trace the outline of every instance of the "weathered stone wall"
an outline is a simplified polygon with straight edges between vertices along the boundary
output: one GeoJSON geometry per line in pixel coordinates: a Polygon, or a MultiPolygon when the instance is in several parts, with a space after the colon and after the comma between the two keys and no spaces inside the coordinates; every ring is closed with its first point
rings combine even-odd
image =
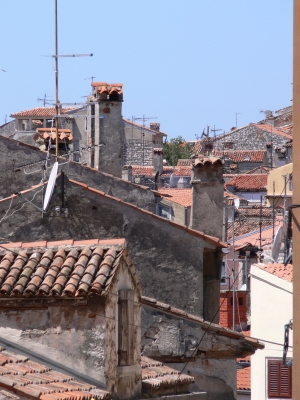
{"type": "Polygon", "coordinates": [[[0,318],[0,334],[2,338],[9,340],[46,357],[52,360],[62,364],[83,374],[94,378],[101,382],[105,383],[105,325],[104,302],[98,299],[95,301],[89,301],[87,306],[74,305],[70,301],[61,306],[44,306],[40,304],[36,307],[24,309],[12,307],[6,309],[1,305],[0,318]]]}
{"type": "Polygon", "coordinates": [[[123,149],[123,165],[138,165],[153,166],[153,141],[143,141],[136,139],[126,139],[123,149]]]}
{"type": "MultiPolygon", "coordinates": [[[[98,238],[103,239],[124,237],[128,243],[128,250],[135,265],[140,283],[146,296],[153,297],[198,315],[203,315],[203,267],[202,263],[204,247],[214,249],[213,245],[196,236],[187,233],[182,229],[174,227],[164,220],[151,214],[139,212],[131,207],[110,199],[79,188],[76,186],[65,189],[69,218],[56,217],[54,207],[61,204],[60,197],[55,193],[51,206],[51,211],[41,219],[41,214],[30,204],[25,204],[21,210],[12,215],[9,219],[4,220],[0,226],[0,236],[15,242],[24,241],[98,238]]],[[[3,217],[9,205],[9,201],[0,205],[0,218],[3,217]]],[[[8,215],[18,209],[23,201],[20,197],[20,203],[14,202],[8,215]]],[[[34,203],[39,206],[43,203],[39,194],[35,198],[34,203]]],[[[28,198],[32,197],[27,193],[28,198]]]]}
{"type": "Polygon", "coordinates": [[[255,126],[250,124],[244,127],[225,134],[226,135],[217,135],[215,142],[215,146],[214,146],[216,150],[224,150],[224,143],[229,142],[233,142],[233,150],[265,150],[267,143],[273,142],[273,149],[278,146],[283,146],[289,139],[283,136],[269,132],[264,131],[255,126]]]}
{"type": "Polygon", "coordinates": [[[207,392],[207,399],[226,399],[231,400],[235,399],[236,377],[236,361],[235,356],[241,350],[242,346],[239,341],[217,335],[208,331],[205,333],[201,326],[191,321],[172,316],[144,305],[142,307],[142,354],[160,360],[176,370],[181,371],[185,368],[183,373],[191,375],[195,377],[195,384],[191,385],[190,390],[195,392],[198,391],[203,391],[207,392]]]}
{"type": "MultiPolygon", "coordinates": [[[[12,194],[26,189],[41,182],[42,174],[42,166],[46,158],[46,153],[24,145],[14,140],[0,137],[0,151],[2,156],[0,158],[0,196],[6,197],[12,194]],[[20,169],[18,168],[25,165],[29,166],[20,169]]],[[[116,197],[150,211],[155,212],[156,207],[154,194],[148,189],[126,182],[119,178],[85,167],[73,162],[60,166],[59,171],[63,170],[68,177],[88,185],[116,197]]],[[[48,179],[55,157],[53,157],[47,166],[51,167],[47,170],[46,179],[48,179]]],[[[61,158],[58,164],[62,164],[67,161],[61,158]]]]}
{"type": "Polygon", "coordinates": [[[16,127],[16,120],[12,120],[5,124],[0,127],[0,135],[3,136],[7,137],[14,133],[15,132],[17,128],[16,127]]]}

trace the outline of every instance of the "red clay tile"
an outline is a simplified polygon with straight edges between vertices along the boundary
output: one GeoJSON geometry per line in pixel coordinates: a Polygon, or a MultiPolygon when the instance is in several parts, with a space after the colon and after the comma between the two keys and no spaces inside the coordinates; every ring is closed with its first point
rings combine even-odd
{"type": "Polygon", "coordinates": [[[28,242],[24,243],[23,241],[22,246],[22,248],[31,248],[42,247],[46,247],[47,243],[46,241],[41,241],[39,242],[28,242]]]}

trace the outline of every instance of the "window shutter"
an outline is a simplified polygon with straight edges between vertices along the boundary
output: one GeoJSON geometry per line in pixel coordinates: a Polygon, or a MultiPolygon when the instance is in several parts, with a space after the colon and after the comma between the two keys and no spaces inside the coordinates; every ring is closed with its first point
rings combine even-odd
{"type": "Polygon", "coordinates": [[[280,397],[287,398],[291,398],[291,374],[292,368],[286,367],[281,363],[280,364],[280,397]]]}
{"type": "Polygon", "coordinates": [[[277,360],[269,360],[268,363],[268,397],[278,397],[279,395],[279,365],[277,360]]]}
{"type": "Polygon", "coordinates": [[[132,365],[133,361],[134,345],[133,347],[134,335],[134,294],[133,290],[119,290],[118,313],[118,365],[132,365]]]}
{"type": "Polygon", "coordinates": [[[268,398],[292,398],[292,368],[284,367],[281,360],[268,360],[268,398]]]}

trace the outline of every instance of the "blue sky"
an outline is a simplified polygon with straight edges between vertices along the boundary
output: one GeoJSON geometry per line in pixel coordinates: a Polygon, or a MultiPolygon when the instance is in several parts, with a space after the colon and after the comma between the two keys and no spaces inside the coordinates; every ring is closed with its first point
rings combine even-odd
{"type": "MultiPolygon", "coordinates": [[[[292,0],[116,0],[112,1],[94,0],[58,0],[59,54],[94,53],[94,57],[78,58],[60,58],[59,63],[59,98],[61,102],[80,102],[91,90],[89,77],[96,76],[96,81],[124,83],[123,117],[127,118],[136,117],[158,117],[152,122],[160,122],[162,131],[168,134],[169,138],[181,135],[188,140],[195,140],[195,134],[200,135],[206,125],[227,131],[234,126],[238,111],[238,127],[262,119],[261,109],[275,110],[291,105],[292,91],[292,0]]],[[[4,123],[11,113],[42,105],[36,100],[46,95],[55,97],[53,60],[42,56],[54,54],[54,0],[8,0],[0,3],[1,22],[0,27],[0,68],[6,69],[6,73],[0,71],[0,124],[4,123]]]]}

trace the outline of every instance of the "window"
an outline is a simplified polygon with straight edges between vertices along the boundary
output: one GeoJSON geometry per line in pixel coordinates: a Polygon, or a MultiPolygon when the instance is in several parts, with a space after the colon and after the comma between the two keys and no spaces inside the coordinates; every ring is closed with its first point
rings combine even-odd
{"type": "Polygon", "coordinates": [[[292,367],[284,367],[281,360],[268,360],[268,398],[292,398],[292,367]]]}
{"type": "Polygon", "coordinates": [[[158,215],[160,216],[168,219],[171,220],[172,215],[172,211],[171,207],[159,204],[158,207],[158,215]]]}
{"type": "Polygon", "coordinates": [[[133,290],[120,290],[118,294],[118,365],[120,366],[133,365],[134,361],[134,356],[133,358],[134,350],[134,298],[134,294],[133,290]]]}

